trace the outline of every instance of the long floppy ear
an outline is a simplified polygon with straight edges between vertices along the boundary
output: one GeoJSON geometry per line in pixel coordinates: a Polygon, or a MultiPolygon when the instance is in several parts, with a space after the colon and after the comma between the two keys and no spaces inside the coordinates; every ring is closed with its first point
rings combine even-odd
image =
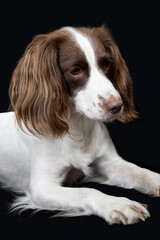
{"type": "Polygon", "coordinates": [[[68,124],[64,121],[63,116],[65,114],[67,107],[67,101],[68,97],[66,88],[65,83],[57,62],[57,48],[56,35],[54,32],[49,34],[36,36],[27,48],[24,54],[13,73],[13,75],[10,86],[9,92],[13,109],[16,115],[16,119],[20,128],[24,131],[23,123],[29,132],[35,135],[39,134],[44,135],[61,136],[68,131],[68,124]]]}
{"type": "Polygon", "coordinates": [[[124,60],[121,55],[119,50],[117,46],[113,44],[112,47],[113,47],[114,55],[115,55],[114,58],[115,64],[114,62],[112,67],[111,65],[111,74],[113,78],[113,83],[115,87],[120,94],[123,100],[124,106],[124,113],[117,119],[120,121],[125,123],[128,122],[135,120],[138,116],[138,114],[135,108],[133,101],[133,91],[132,82],[128,69],[124,60]]]}
{"type": "Polygon", "coordinates": [[[123,100],[124,106],[124,112],[122,116],[118,118],[118,120],[125,123],[128,122],[132,121],[138,117],[138,113],[135,109],[133,101],[133,91],[132,82],[128,69],[124,60],[121,55],[119,50],[117,46],[111,37],[111,36],[107,28],[103,25],[103,26],[99,28],[101,33],[101,37],[103,41],[105,44],[106,50],[110,52],[111,58],[112,60],[109,72],[108,71],[108,76],[109,78],[112,82],[116,89],[120,94],[123,100]]]}

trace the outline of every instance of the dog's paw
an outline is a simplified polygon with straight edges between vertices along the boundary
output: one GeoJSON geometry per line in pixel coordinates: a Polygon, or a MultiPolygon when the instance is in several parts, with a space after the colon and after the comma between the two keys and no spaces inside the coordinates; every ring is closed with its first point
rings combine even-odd
{"type": "Polygon", "coordinates": [[[157,197],[160,197],[160,185],[157,189],[156,194],[157,197]]]}
{"type": "MultiPolygon", "coordinates": [[[[152,189],[145,192],[144,190],[144,193],[149,195],[153,197],[160,197],[160,186],[156,186],[156,184],[153,184],[152,189]]],[[[142,190],[142,192],[143,192],[143,191],[142,190]]]]}
{"type": "Polygon", "coordinates": [[[121,223],[125,225],[128,224],[132,224],[141,221],[146,221],[144,220],[150,216],[150,215],[147,209],[147,205],[132,201],[126,198],[119,198],[118,201],[116,201],[111,204],[111,208],[108,210],[106,212],[105,220],[110,224],[121,224],[121,223]]]}
{"type": "Polygon", "coordinates": [[[144,189],[144,193],[147,193],[147,194],[152,196],[155,197],[160,197],[160,174],[154,172],[148,171],[150,173],[146,174],[145,179],[144,185],[146,190],[146,192],[145,191],[144,189]]]}

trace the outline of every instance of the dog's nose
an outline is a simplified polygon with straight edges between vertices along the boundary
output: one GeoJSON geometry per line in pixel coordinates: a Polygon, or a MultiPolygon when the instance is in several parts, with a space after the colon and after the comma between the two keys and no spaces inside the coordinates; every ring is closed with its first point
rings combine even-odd
{"type": "Polygon", "coordinates": [[[115,114],[119,112],[120,112],[121,109],[123,105],[122,99],[119,97],[111,97],[108,99],[109,100],[105,102],[105,106],[107,109],[107,111],[113,114],[115,114]]]}

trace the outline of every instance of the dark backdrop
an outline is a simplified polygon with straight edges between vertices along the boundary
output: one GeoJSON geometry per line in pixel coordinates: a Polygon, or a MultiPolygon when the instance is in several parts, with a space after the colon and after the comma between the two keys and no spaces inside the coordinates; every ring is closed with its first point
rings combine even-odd
{"type": "MultiPolygon", "coordinates": [[[[9,105],[8,88],[12,73],[17,62],[23,53],[26,46],[31,40],[33,35],[44,33],[66,25],[77,26],[96,26],[106,23],[110,29],[114,38],[120,49],[123,57],[126,61],[132,77],[134,85],[134,98],[137,109],[140,113],[140,119],[135,122],[126,125],[116,122],[109,126],[110,132],[119,152],[124,158],[137,164],[151,169],[160,172],[159,145],[160,125],[159,127],[160,75],[160,18],[158,1],[137,1],[109,0],[85,1],[66,1],[28,0],[19,2],[15,0],[10,2],[6,0],[5,3],[0,3],[1,18],[0,37],[1,42],[0,47],[1,62],[0,75],[0,112],[7,111],[9,105]]],[[[110,238],[114,239],[119,238],[127,239],[134,238],[141,239],[155,237],[159,237],[160,215],[160,199],[147,196],[132,190],[126,190],[114,187],[101,186],[93,184],[88,185],[97,188],[104,192],[118,196],[125,196],[143,203],[147,203],[151,214],[151,218],[144,222],[128,226],[109,226],[101,219],[94,216],[88,217],[66,218],[51,218],[51,214],[45,212],[36,214],[34,217],[27,213],[20,216],[9,213],[8,208],[12,198],[11,194],[4,190],[0,190],[0,240],[11,239],[105,239],[110,238]]]]}

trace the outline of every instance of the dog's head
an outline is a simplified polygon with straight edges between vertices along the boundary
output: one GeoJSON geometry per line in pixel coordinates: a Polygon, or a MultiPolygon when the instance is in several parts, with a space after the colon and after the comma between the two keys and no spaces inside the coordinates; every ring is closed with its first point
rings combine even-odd
{"type": "Polygon", "coordinates": [[[14,71],[10,87],[10,92],[11,102],[16,115],[17,122],[23,131],[22,121],[26,128],[34,135],[37,133],[43,135],[61,136],[68,131],[67,116],[66,114],[71,105],[76,111],[81,113],[91,119],[106,121],[117,119],[123,122],[127,122],[133,120],[137,115],[134,108],[132,92],[132,84],[127,67],[120,53],[118,48],[112,39],[107,28],[103,26],[96,28],[78,28],[66,27],[48,34],[40,35],[36,36],[27,48],[23,56],[14,71]]]}

